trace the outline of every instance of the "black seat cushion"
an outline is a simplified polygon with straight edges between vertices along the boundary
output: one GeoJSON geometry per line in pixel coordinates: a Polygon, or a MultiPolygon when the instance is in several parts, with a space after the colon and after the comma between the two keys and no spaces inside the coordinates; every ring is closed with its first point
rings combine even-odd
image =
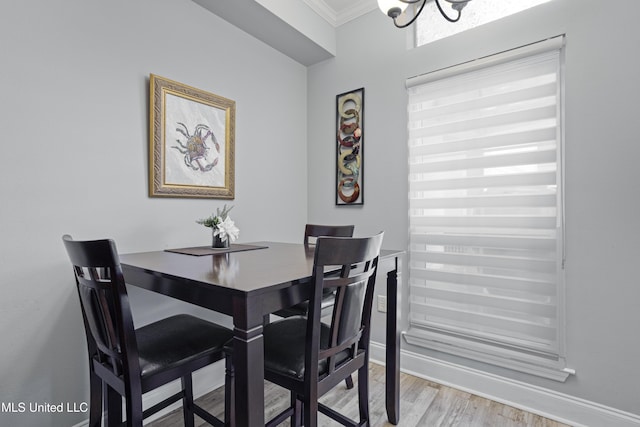
{"type": "MultiPolygon", "coordinates": [[[[279,320],[264,326],[264,353],[265,369],[300,380],[304,378],[305,366],[305,349],[307,318],[300,316],[279,320]]],[[[330,332],[329,326],[322,322],[320,344],[321,348],[328,348],[330,332]]],[[[336,355],[336,367],[349,358],[349,350],[344,350],[336,355]]],[[[321,378],[327,373],[328,367],[327,359],[319,361],[319,377],[321,378]]]]}
{"type": "Polygon", "coordinates": [[[149,376],[206,355],[221,352],[226,342],[232,339],[233,335],[231,330],[196,317],[184,314],[170,317],[137,329],[136,333],[142,377],[149,376]]]}

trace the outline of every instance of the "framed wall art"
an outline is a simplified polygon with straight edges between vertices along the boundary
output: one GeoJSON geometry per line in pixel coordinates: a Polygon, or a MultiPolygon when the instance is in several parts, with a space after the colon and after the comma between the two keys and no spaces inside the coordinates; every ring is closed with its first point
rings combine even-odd
{"type": "Polygon", "coordinates": [[[336,96],[336,125],[337,129],[336,148],[336,205],[362,205],[364,201],[364,174],[363,150],[364,138],[364,87],[352,91],[343,93],[336,96]]]}
{"type": "Polygon", "coordinates": [[[151,197],[182,197],[234,199],[234,169],[235,101],[164,78],[150,74],[150,172],[149,193],[151,197]]]}

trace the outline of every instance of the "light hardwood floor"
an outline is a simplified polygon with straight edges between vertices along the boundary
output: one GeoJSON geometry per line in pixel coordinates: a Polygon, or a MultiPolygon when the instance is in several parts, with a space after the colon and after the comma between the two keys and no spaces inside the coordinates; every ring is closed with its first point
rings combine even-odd
{"type": "MultiPolygon", "coordinates": [[[[400,385],[401,397],[400,427],[439,427],[443,426],[458,427],[512,427],[523,426],[546,427],[569,427],[564,424],[477,396],[406,374],[401,374],[400,385]]],[[[370,364],[370,397],[371,427],[392,426],[387,420],[384,405],[384,368],[376,364],[370,364]]],[[[352,418],[357,418],[357,389],[349,390],[342,384],[321,398],[322,402],[352,418]]],[[[289,402],[288,392],[265,381],[265,413],[267,420],[284,408],[289,402]]],[[[198,399],[200,405],[218,416],[223,416],[223,388],[219,388],[198,399]]],[[[151,427],[170,427],[183,425],[181,409],[147,425],[151,427]]],[[[329,427],[340,426],[320,413],[319,425],[329,427]]],[[[207,425],[196,416],[196,427],[207,425]]],[[[281,426],[289,426],[288,420],[281,426]]]]}

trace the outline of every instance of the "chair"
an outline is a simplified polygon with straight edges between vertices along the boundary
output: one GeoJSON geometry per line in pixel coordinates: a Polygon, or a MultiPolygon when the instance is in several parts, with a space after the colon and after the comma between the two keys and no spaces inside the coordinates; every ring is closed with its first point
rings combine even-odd
{"type": "MultiPolygon", "coordinates": [[[[322,236],[345,237],[353,237],[354,225],[328,225],[306,224],[303,242],[305,246],[315,245],[318,237],[322,236]]],[[[272,313],[278,317],[307,316],[309,301],[304,301],[293,306],[282,309],[272,313]]],[[[331,314],[335,300],[335,289],[329,288],[323,289],[321,308],[321,318],[325,318],[331,314]]],[[[345,379],[346,389],[352,389],[354,385],[352,377],[350,376],[345,379]]]]}
{"type": "Polygon", "coordinates": [[[321,236],[344,237],[353,237],[354,225],[340,225],[336,226],[330,225],[326,225],[306,224],[303,243],[306,245],[315,244],[315,240],[313,239],[321,236]]]}
{"type": "Polygon", "coordinates": [[[316,245],[313,272],[314,291],[310,299],[308,316],[285,318],[266,325],[263,332],[264,340],[265,379],[291,391],[291,406],[269,421],[268,426],[277,425],[291,416],[291,425],[317,426],[317,415],[318,411],[346,426],[360,426],[369,424],[368,377],[370,322],[376,272],[383,233],[367,238],[319,237],[316,245]],[[320,397],[356,371],[358,372],[358,394],[360,421],[356,422],[317,402],[320,397]],[[335,302],[330,324],[321,323],[321,297],[324,288],[337,288],[335,302]],[[326,270],[340,266],[340,275],[326,275],[326,270]]]}
{"type": "MultiPolygon", "coordinates": [[[[305,246],[315,245],[317,237],[323,236],[346,237],[353,237],[354,225],[337,225],[339,226],[325,225],[307,224],[305,227],[304,239],[303,241],[305,246]]],[[[308,300],[290,307],[285,308],[272,313],[280,317],[306,316],[308,309],[308,300]]],[[[326,289],[323,291],[322,308],[321,318],[330,314],[334,303],[334,299],[335,289],[326,289]]]]}
{"type": "MultiPolygon", "coordinates": [[[[105,402],[108,425],[142,426],[142,420],[182,398],[185,426],[194,427],[194,413],[214,426],[225,426],[224,422],[205,411],[193,402],[192,381],[192,372],[223,358],[223,346],[233,335],[229,329],[186,314],[172,316],[134,330],[125,283],[115,244],[112,240],[74,241],[71,236],[65,235],[63,241],[74,271],[84,321],[89,361],[90,395],[90,427],[100,427],[102,415],[103,385],[106,390],[105,402]],[[182,391],[143,411],[141,395],[177,379],[182,379],[182,391]],[[126,422],[122,424],[122,397],[126,404],[126,422]]],[[[225,419],[228,420],[229,408],[225,406],[225,419]]]]}

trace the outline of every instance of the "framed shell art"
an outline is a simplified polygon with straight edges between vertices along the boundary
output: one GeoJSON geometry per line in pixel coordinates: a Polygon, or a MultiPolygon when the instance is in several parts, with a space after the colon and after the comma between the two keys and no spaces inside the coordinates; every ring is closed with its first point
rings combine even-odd
{"type": "Polygon", "coordinates": [[[181,197],[234,199],[234,169],[235,101],[164,78],[150,74],[150,159],[149,196],[154,197],[181,197]]]}
{"type": "Polygon", "coordinates": [[[364,87],[343,93],[336,96],[336,125],[337,129],[336,148],[336,205],[363,205],[364,198],[363,172],[364,168],[363,155],[364,133],[364,87]]]}

